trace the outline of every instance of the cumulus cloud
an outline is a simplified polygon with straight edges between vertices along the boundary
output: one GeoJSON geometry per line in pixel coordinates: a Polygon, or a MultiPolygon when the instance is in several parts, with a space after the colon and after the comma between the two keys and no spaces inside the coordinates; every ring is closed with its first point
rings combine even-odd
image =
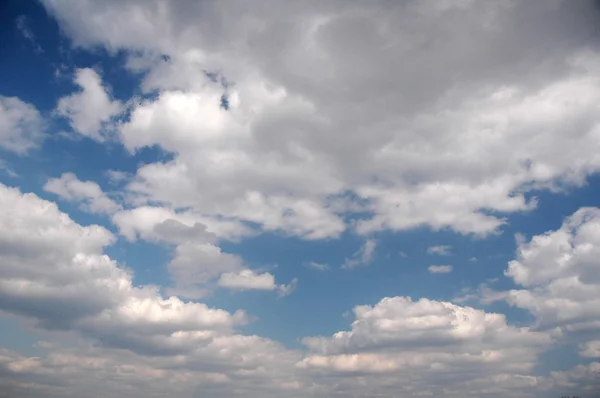
{"type": "MultiPolygon", "coordinates": [[[[234,281],[243,273],[266,286],[267,274],[248,270],[240,259],[220,250],[219,241],[267,231],[312,241],[339,237],[349,229],[365,237],[367,243],[345,264],[349,268],[370,263],[376,246],[373,233],[423,228],[480,236],[500,233],[510,214],[532,210],[537,206],[536,192],[562,190],[585,183],[588,176],[599,171],[600,67],[597,39],[598,13],[594,2],[462,1],[343,2],[285,2],[274,8],[269,1],[252,2],[92,1],[42,0],[77,48],[103,48],[130,57],[125,66],[142,74],[141,92],[153,95],[132,105],[130,116],[113,124],[123,105],[112,99],[99,75],[90,69],[77,70],[76,81],[81,91],[58,101],[57,113],[69,119],[74,130],[99,142],[114,137],[131,153],[155,146],[169,153],[169,159],[141,165],[125,183],[125,209],[111,217],[121,234],[130,240],[141,239],[172,245],[174,256],[169,268],[176,288],[197,289],[206,278],[218,281],[225,272],[234,281]]],[[[183,396],[195,396],[205,380],[236,381],[227,391],[233,395],[386,396],[465,396],[465,390],[475,396],[545,395],[556,386],[598,387],[590,380],[597,368],[594,363],[544,377],[532,375],[539,351],[548,346],[550,337],[590,336],[597,332],[596,249],[594,211],[584,210],[558,230],[518,244],[521,251],[506,273],[519,287],[510,293],[511,304],[532,311],[537,321],[534,329],[511,326],[501,315],[440,301],[391,298],[372,306],[358,306],[351,330],[304,340],[311,351],[303,359],[267,340],[220,330],[233,327],[235,314],[208,309],[201,304],[163,297],[150,287],[140,288],[101,249],[115,238],[103,228],[77,226],[62,212],[45,220],[24,218],[48,234],[4,234],[8,267],[22,282],[3,286],[9,311],[35,318],[40,326],[72,329],[87,337],[103,337],[110,349],[146,353],[153,349],[153,364],[134,358],[135,372],[172,377],[183,396]],[[97,275],[60,292],[68,271],[36,279],[33,264],[20,257],[36,255],[46,263],[97,275]],[[80,290],[113,293],[76,300],[80,290]],[[213,328],[197,320],[214,316],[225,321],[213,328]],[[71,244],[66,252],[52,239],[57,234],[71,244]],[[59,303],[64,314],[50,317],[53,302],[59,303]],[[215,375],[193,373],[208,367],[215,375]],[[90,237],[78,238],[80,228],[90,237]]],[[[6,353],[5,371],[44,381],[37,369],[52,369],[42,361],[6,353]]],[[[1,119],[3,147],[35,129],[3,128],[34,119],[13,103],[18,116],[1,119]]],[[[103,353],[108,365],[98,375],[113,396],[124,396],[115,390],[114,357],[103,353]]],[[[18,193],[34,202],[26,217],[38,217],[47,202],[18,193]]],[[[59,367],[52,376],[62,372],[77,382],[76,374],[59,367]]]]}
{"type": "Polygon", "coordinates": [[[134,240],[139,238],[150,241],[167,243],[175,246],[172,259],[168,265],[168,270],[174,284],[166,290],[171,293],[190,298],[201,298],[211,292],[211,284],[215,283],[219,286],[239,290],[276,290],[291,293],[292,286],[275,284],[275,276],[267,272],[261,274],[247,268],[239,256],[223,252],[218,245],[219,240],[234,240],[240,237],[249,235],[253,232],[242,223],[204,216],[191,212],[176,212],[170,209],[159,207],[142,206],[134,209],[120,211],[111,218],[113,222],[127,239],[134,240]]]}
{"type": "Polygon", "coordinates": [[[107,88],[103,85],[100,77],[95,70],[88,68],[76,69],[74,77],[74,82],[81,90],[68,96],[62,97],[58,102],[56,109],[57,114],[68,119],[73,130],[82,135],[97,141],[105,141],[107,134],[104,128],[111,119],[122,111],[122,104],[117,100],[112,99],[107,88]]]}
{"type": "Polygon", "coordinates": [[[528,310],[536,317],[538,330],[551,330],[566,337],[583,339],[587,336],[596,336],[600,329],[600,208],[582,208],[566,219],[559,229],[535,236],[529,241],[519,239],[516,259],[510,262],[505,274],[521,287],[509,292],[508,300],[512,305],[528,310]]]}
{"type": "Polygon", "coordinates": [[[453,266],[449,265],[431,265],[428,267],[428,271],[433,274],[448,273],[452,272],[453,268],[453,266]]]}
{"type": "Polygon", "coordinates": [[[57,195],[65,200],[79,203],[82,210],[93,213],[113,214],[122,208],[121,205],[110,198],[104,193],[98,184],[92,181],[80,181],[74,173],[63,173],[60,177],[49,179],[44,186],[44,190],[57,195]]]}
{"type": "Polygon", "coordinates": [[[365,235],[382,229],[403,230],[425,226],[436,230],[449,228],[460,233],[482,235],[496,233],[506,221],[504,215],[534,209],[536,202],[527,192],[581,184],[589,174],[598,170],[597,105],[600,94],[596,48],[588,41],[595,29],[588,16],[596,13],[591,3],[575,10],[575,5],[546,3],[533,6],[524,1],[496,4],[477,1],[438,6],[411,1],[394,4],[350,2],[341,10],[330,3],[288,4],[279,8],[237,5],[234,13],[216,1],[176,8],[172,3],[157,0],[151,8],[134,1],[108,3],[45,1],[47,7],[79,46],[105,45],[109,50],[135,50],[136,65],[147,72],[141,88],[159,95],[134,107],[130,119],[118,126],[121,141],[130,150],[157,145],[174,154],[173,161],[142,166],[128,188],[140,199],[177,208],[192,207],[253,222],[270,231],[279,231],[309,239],[339,236],[347,227],[338,213],[360,213],[360,220],[352,226],[365,235]],[[360,200],[348,207],[331,206],[333,199],[350,193],[360,200]],[[227,110],[220,105],[223,97],[227,98],[227,110]],[[149,55],[141,61],[139,49],[149,55]]]}
{"type": "MultiPolygon", "coordinates": [[[[499,374],[526,374],[537,364],[537,354],[551,343],[547,334],[508,325],[504,316],[454,304],[426,299],[415,301],[405,297],[391,297],[382,300],[374,306],[357,306],[354,310],[355,319],[350,331],[340,331],[329,337],[312,337],[302,340],[311,352],[296,365],[301,369],[318,374],[322,377],[345,374],[360,378],[370,374],[377,378],[386,377],[397,379],[395,385],[401,388],[402,380],[413,380],[406,387],[406,396],[417,396],[419,392],[438,397],[455,388],[462,390],[461,384],[468,380],[480,378],[490,381],[490,377],[499,374]],[[418,380],[419,390],[414,389],[414,379],[418,380]]],[[[505,383],[504,388],[511,387],[505,383]]]]}
{"type": "Polygon", "coordinates": [[[44,137],[45,121],[35,107],[15,97],[6,97],[0,95],[0,147],[6,150],[14,152],[18,154],[25,154],[30,150],[39,146],[44,137]]]}
{"type": "Polygon", "coordinates": [[[580,345],[579,349],[579,353],[582,357],[595,358],[600,358],[600,340],[593,340],[580,345]]]}
{"type": "Polygon", "coordinates": [[[1,277],[0,292],[2,310],[32,319],[42,328],[78,331],[84,335],[96,337],[108,345],[119,346],[127,341],[131,350],[146,350],[175,349],[180,344],[178,334],[214,330],[228,330],[246,319],[243,311],[232,314],[222,310],[212,309],[201,303],[184,302],[175,297],[162,298],[154,286],[135,287],[132,282],[132,275],[103,253],[103,248],[114,242],[115,238],[107,229],[94,225],[85,227],[77,224],[50,202],[45,201],[32,194],[22,194],[17,190],[1,185],[0,190],[1,213],[0,246],[1,277]]]}

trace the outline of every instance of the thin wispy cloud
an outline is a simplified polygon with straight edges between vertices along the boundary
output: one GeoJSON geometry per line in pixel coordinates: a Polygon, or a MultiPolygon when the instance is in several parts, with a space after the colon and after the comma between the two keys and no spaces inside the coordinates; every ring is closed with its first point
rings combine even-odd
{"type": "Polygon", "coordinates": [[[452,254],[451,249],[452,251],[452,246],[448,245],[437,245],[435,246],[431,246],[427,248],[427,253],[431,255],[448,256],[452,254]]]}
{"type": "Polygon", "coordinates": [[[442,274],[449,273],[453,271],[453,266],[449,265],[431,265],[428,267],[428,271],[433,274],[442,274]]]}

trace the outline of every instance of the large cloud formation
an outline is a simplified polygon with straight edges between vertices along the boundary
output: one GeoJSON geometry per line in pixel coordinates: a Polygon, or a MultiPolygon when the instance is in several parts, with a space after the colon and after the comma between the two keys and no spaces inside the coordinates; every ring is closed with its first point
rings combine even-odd
{"type": "MultiPolygon", "coordinates": [[[[16,189],[0,186],[0,309],[59,341],[39,343],[42,356],[30,357],[3,348],[0,352],[0,396],[23,396],[125,397],[177,395],[302,397],[425,396],[546,396],[560,390],[596,394],[600,364],[589,361],[573,368],[540,376],[535,373],[541,353],[561,341],[578,342],[581,358],[597,358],[599,246],[598,209],[581,209],[557,230],[519,242],[518,254],[505,273],[518,287],[499,296],[534,315],[535,323],[527,327],[511,325],[504,315],[428,298],[388,297],[373,305],[358,305],[350,330],[303,339],[306,350],[292,350],[264,337],[243,334],[239,329],[249,318],[244,311],[230,312],[196,302],[215,284],[226,288],[289,291],[294,283],[277,285],[272,274],[248,269],[240,257],[222,251],[218,243],[268,231],[309,240],[333,238],[348,230],[365,236],[365,246],[347,262],[346,269],[368,264],[374,253],[376,231],[426,227],[482,237],[500,232],[508,214],[535,209],[538,190],[559,190],[580,185],[600,169],[600,55],[597,44],[600,15],[595,1],[369,1],[293,1],[45,0],[41,1],[75,46],[88,49],[102,46],[112,53],[124,51],[127,69],[143,76],[137,97],[131,101],[112,98],[108,83],[93,69],[77,69],[73,80],[82,90],[59,99],[56,113],[68,119],[74,132],[100,142],[115,140],[132,153],[156,145],[172,155],[168,160],[142,165],[126,182],[118,204],[93,183],[67,173],[48,182],[46,190],[79,204],[84,210],[105,214],[127,240],[141,239],[173,246],[173,258],[168,266],[173,284],[163,291],[155,286],[135,286],[130,272],[103,252],[116,238],[104,227],[79,225],[54,204],[16,189]]],[[[0,147],[22,153],[39,144],[43,123],[38,111],[19,99],[2,97],[0,147]]]]}
{"type": "Polygon", "coordinates": [[[480,1],[404,2],[286,2],[282,4],[231,2],[110,1],[106,2],[46,0],[47,7],[78,46],[104,45],[111,50],[132,50],[128,68],[146,73],[141,87],[144,92],[159,91],[158,97],[140,102],[118,127],[121,142],[131,151],[156,144],[175,155],[173,160],[142,166],[127,188],[136,200],[161,203],[177,208],[193,208],[258,224],[263,230],[277,230],[307,239],[337,236],[348,227],[341,216],[367,213],[352,227],[364,234],[383,229],[406,229],[415,227],[450,228],[460,233],[484,235],[497,231],[505,221],[502,215],[534,208],[537,202],[526,194],[529,190],[581,184],[589,174],[598,170],[598,138],[599,60],[596,50],[598,13],[592,2],[551,1],[534,4],[524,1],[493,3],[480,1]]]}

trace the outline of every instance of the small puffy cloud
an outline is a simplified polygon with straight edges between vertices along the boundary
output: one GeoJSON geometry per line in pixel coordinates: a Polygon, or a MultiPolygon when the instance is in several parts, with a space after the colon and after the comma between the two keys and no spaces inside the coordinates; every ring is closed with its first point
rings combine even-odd
{"type": "Polygon", "coordinates": [[[434,255],[447,256],[451,255],[452,246],[448,245],[439,245],[435,246],[431,246],[427,248],[427,253],[431,255],[434,255]]]}
{"type": "Polygon", "coordinates": [[[453,271],[453,266],[451,265],[431,265],[427,268],[430,273],[437,274],[449,273],[453,271]]]}
{"type": "Polygon", "coordinates": [[[75,84],[80,87],[80,91],[60,99],[56,107],[57,114],[68,119],[73,130],[82,135],[100,142],[104,141],[107,137],[104,128],[108,122],[122,111],[123,107],[119,100],[114,100],[110,97],[108,89],[102,84],[100,76],[95,70],[89,68],[77,69],[74,78],[75,84]]]}
{"type": "Polygon", "coordinates": [[[351,258],[347,258],[342,266],[342,269],[351,269],[363,266],[369,265],[372,261],[375,250],[377,246],[377,242],[373,239],[367,239],[361,247],[351,258]]]}
{"type": "Polygon", "coordinates": [[[228,288],[234,290],[277,290],[281,296],[289,295],[295,288],[297,281],[293,280],[289,285],[276,285],[274,276],[270,272],[259,273],[249,269],[245,269],[238,272],[228,272],[221,275],[218,281],[218,285],[221,287],[228,288]]]}
{"type": "Polygon", "coordinates": [[[579,353],[582,357],[593,358],[600,358],[600,340],[592,340],[594,341],[589,341],[579,346],[579,353]]]}
{"type": "Polygon", "coordinates": [[[277,286],[277,289],[279,297],[284,297],[289,295],[293,293],[296,289],[298,284],[298,280],[297,278],[293,278],[288,284],[281,284],[277,286]]]}
{"type": "Polygon", "coordinates": [[[63,173],[60,177],[49,179],[44,186],[44,190],[57,195],[62,199],[80,204],[81,209],[88,212],[95,213],[112,214],[122,209],[121,205],[110,198],[104,193],[98,184],[92,181],[80,181],[74,173],[63,173]]]}
{"type": "Polygon", "coordinates": [[[24,102],[18,98],[14,97],[6,97],[0,95],[0,147],[6,150],[14,152],[22,155],[26,153],[30,150],[39,146],[43,139],[46,123],[36,108],[32,105],[24,102]]]}

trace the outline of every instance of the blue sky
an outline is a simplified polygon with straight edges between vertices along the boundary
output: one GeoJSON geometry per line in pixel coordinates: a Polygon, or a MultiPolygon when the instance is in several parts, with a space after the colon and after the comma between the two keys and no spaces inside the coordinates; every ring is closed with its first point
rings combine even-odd
{"type": "Polygon", "coordinates": [[[600,208],[600,118],[600,51],[596,26],[600,13],[594,2],[514,3],[408,1],[403,5],[384,2],[304,3],[260,1],[255,7],[219,1],[42,1],[3,3],[0,15],[0,225],[0,387],[11,396],[94,396],[98,385],[109,396],[198,396],[351,396],[413,397],[420,396],[594,396],[600,392],[600,208]]]}

